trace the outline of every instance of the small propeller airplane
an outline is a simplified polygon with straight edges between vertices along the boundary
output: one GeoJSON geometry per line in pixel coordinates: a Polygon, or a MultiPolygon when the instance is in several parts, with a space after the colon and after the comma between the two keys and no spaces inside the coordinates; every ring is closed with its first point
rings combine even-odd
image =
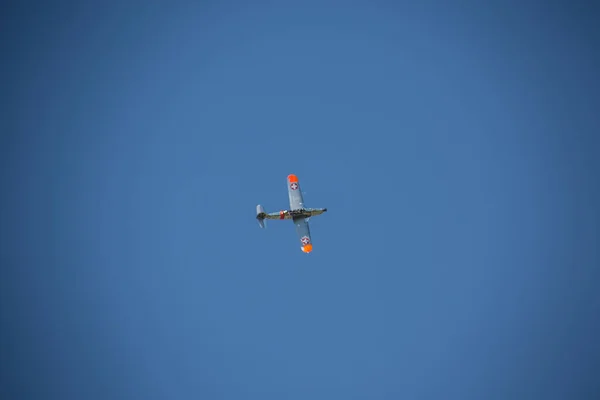
{"type": "Polygon", "coordinates": [[[297,234],[301,243],[301,250],[306,253],[310,253],[313,248],[310,231],[309,220],[311,217],[319,215],[327,211],[327,208],[305,208],[302,192],[301,192],[297,175],[291,174],[287,178],[290,210],[284,210],[277,212],[267,213],[259,203],[256,210],[257,214],[256,217],[261,228],[265,228],[265,219],[282,220],[291,219],[295,225],[297,234]]]}

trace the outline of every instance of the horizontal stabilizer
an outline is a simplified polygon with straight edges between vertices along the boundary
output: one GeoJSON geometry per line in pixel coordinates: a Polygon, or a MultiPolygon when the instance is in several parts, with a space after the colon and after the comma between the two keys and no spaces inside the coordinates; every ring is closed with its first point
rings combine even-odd
{"type": "Polygon", "coordinates": [[[256,212],[257,213],[256,217],[261,228],[265,228],[266,224],[265,218],[266,216],[266,214],[263,207],[261,205],[257,205],[256,212]]]}

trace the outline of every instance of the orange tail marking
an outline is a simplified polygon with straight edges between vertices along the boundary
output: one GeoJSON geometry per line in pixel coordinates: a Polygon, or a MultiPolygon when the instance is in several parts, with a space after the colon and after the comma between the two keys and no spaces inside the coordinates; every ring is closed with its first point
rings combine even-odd
{"type": "Polygon", "coordinates": [[[289,174],[287,178],[290,183],[296,182],[297,184],[298,180],[298,177],[296,175],[292,174],[289,174]]]}

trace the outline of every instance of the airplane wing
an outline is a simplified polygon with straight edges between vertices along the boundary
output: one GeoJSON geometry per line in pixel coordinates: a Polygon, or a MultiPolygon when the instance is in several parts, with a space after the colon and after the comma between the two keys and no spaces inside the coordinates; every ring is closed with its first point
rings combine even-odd
{"type": "Polygon", "coordinates": [[[296,175],[291,174],[287,176],[288,188],[288,192],[290,204],[290,210],[303,209],[304,207],[304,203],[298,179],[296,175]]]}
{"type": "Polygon", "coordinates": [[[306,253],[310,253],[312,250],[312,243],[309,224],[306,218],[302,217],[294,218],[293,221],[295,225],[297,234],[300,241],[301,246],[301,250],[306,253]]]}

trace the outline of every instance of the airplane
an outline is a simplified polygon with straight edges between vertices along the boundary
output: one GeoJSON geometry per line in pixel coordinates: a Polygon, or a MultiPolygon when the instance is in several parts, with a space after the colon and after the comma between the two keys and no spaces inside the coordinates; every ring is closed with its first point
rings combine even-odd
{"type": "Polygon", "coordinates": [[[295,225],[297,234],[301,244],[301,250],[305,253],[310,253],[313,249],[309,224],[309,219],[314,216],[320,215],[327,211],[327,208],[305,208],[303,197],[300,187],[298,177],[291,173],[287,178],[289,200],[290,206],[290,210],[283,210],[278,212],[266,213],[263,207],[259,204],[256,209],[256,217],[261,228],[265,228],[266,219],[277,220],[282,220],[291,219],[295,225]]]}

